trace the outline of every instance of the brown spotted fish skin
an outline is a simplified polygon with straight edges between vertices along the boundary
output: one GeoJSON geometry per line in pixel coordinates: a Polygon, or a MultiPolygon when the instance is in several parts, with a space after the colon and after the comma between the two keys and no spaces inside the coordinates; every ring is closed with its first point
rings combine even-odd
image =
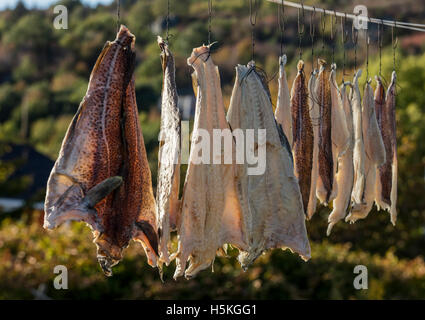
{"type": "Polygon", "coordinates": [[[326,62],[320,58],[319,61],[320,69],[316,86],[316,95],[319,106],[319,139],[318,146],[319,144],[318,158],[319,164],[318,168],[317,195],[320,202],[327,205],[330,200],[333,187],[333,178],[334,176],[331,133],[331,97],[329,77],[329,72],[326,68],[326,62]]]}
{"type": "MultiPolygon", "coordinates": [[[[134,226],[129,222],[135,214],[128,212],[131,201],[127,199],[123,200],[123,190],[129,190],[135,184],[128,179],[136,179],[131,174],[133,164],[123,165],[133,156],[128,150],[128,135],[135,135],[135,132],[129,133],[130,128],[126,128],[127,134],[123,133],[122,127],[127,120],[129,101],[127,97],[134,88],[131,82],[134,65],[134,37],[125,26],[121,27],[114,42],[107,42],[92,71],[87,92],[67,131],[58,157],[48,181],[45,204],[45,228],[52,229],[69,220],[84,221],[93,229],[98,250],[98,259],[106,275],[111,275],[111,267],[122,259],[122,249],[127,246],[134,232],[134,226]]],[[[150,234],[151,239],[156,238],[150,234]]]]}
{"type": "Polygon", "coordinates": [[[313,148],[314,142],[312,122],[310,116],[310,111],[308,91],[304,70],[304,62],[300,60],[298,63],[298,73],[293,83],[291,97],[291,105],[293,137],[294,173],[298,180],[302,196],[304,212],[307,210],[310,197],[310,192],[311,178],[313,163],[313,148]]]}
{"type": "Polygon", "coordinates": [[[396,138],[395,99],[396,101],[396,73],[393,71],[392,78],[384,100],[384,88],[378,78],[377,94],[375,94],[375,100],[378,123],[384,144],[386,157],[385,163],[378,168],[377,172],[376,191],[376,202],[379,208],[389,211],[391,215],[391,222],[395,225],[397,213],[396,212],[397,184],[397,161],[396,138]],[[377,97],[380,103],[378,108],[377,97]]]}

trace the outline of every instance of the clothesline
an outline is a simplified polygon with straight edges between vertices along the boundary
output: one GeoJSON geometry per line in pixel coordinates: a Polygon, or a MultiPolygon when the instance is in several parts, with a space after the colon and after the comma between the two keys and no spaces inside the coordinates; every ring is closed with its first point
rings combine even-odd
{"type": "Polygon", "coordinates": [[[296,8],[303,9],[309,11],[314,11],[320,13],[324,13],[330,15],[341,17],[345,17],[348,19],[356,19],[373,23],[377,24],[381,24],[392,27],[405,29],[422,32],[425,32],[425,24],[411,23],[401,21],[372,18],[366,16],[351,14],[343,12],[339,12],[334,10],[329,10],[317,7],[315,7],[289,1],[275,0],[267,0],[267,1],[288,6],[296,8]]]}

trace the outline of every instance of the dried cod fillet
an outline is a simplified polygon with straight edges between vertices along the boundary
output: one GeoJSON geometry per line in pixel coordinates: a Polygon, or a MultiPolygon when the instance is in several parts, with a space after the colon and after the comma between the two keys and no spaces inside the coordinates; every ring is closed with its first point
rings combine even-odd
{"type": "Polygon", "coordinates": [[[328,222],[327,235],[329,236],[334,225],[339,221],[345,217],[350,203],[354,177],[353,155],[354,141],[353,119],[351,102],[348,96],[347,87],[352,85],[349,83],[343,83],[340,88],[341,102],[341,107],[343,108],[345,116],[345,121],[349,135],[349,141],[348,146],[343,155],[338,160],[338,170],[335,179],[338,186],[338,192],[335,199],[333,201],[333,209],[328,218],[328,222]]]}
{"type": "Polygon", "coordinates": [[[352,223],[360,219],[366,218],[372,208],[375,197],[376,168],[385,162],[385,151],[381,135],[376,118],[374,97],[372,88],[369,80],[365,86],[363,99],[362,118],[362,126],[365,150],[365,160],[364,164],[365,172],[365,185],[363,199],[364,203],[353,205],[349,214],[345,220],[352,223]]]}
{"type": "Polygon", "coordinates": [[[362,122],[361,97],[359,87],[358,80],[361,75],[361,70],[358,70],[354,77],[353,84],[353,88],[351,92],[351,100],[353,111],[354,140],[353,162],[354,166],[354,184],[352,194],[353,205],[366,204],[363,198],[364,194],[365,182],[365,151],[363,139],[362,122]]]}
{"type": "Polygon", "coordinates": [[[302,258],[306,260],[310,258],[310,247],[306,231],[301,194],[294,171],[290,147],[285,135],[276,122],[273,113],[270,96],[262,78],[257,72],[252,61],[248,66],[237,65],[236,70],[236,77],[227,118],[233,130],[240,129],[254,129],[257,137],[255,149],[266,147],[266,161],[265,172],[260,175],[248,175],[249,166],[247,162],[238,166],[242,172],[240,182],[244,199],[248,199],[248,210],[244,209],[244,218],[249,245],[249,250],[241,250],[238,258],[244,270],[265,250],[271,248],[287,248],[300,254],[302,258]],[[266,129],[265,142],[258,138],[258,129],[266,129]]]}
{"type": "Polygon", "coordinates": [[[386,94],[385,103],[377,104],[378,123],[382,136],[385,148],[386,158],[385,163],[378,168],[376,183],[376,202],[379,208],[381,208],[390,212],[391,220],[392,224],[395,225],[397,216],[396,208],[397,194],[397,168],[398,164],[397,157],[396,126],[395,110],[396,98],[396,74],[394,70],[392,74],[392,78],[386,94]]]}
{"type": "Polygon", "coordinates": [[[319,118],[319,107],[317,103],[317,98],[315,95],[315,87],[317,79],[317,70],[314,70],[311,75],[308,84],[309,95],[310,101],[310,115],[313,125],[313,139],[314,143],[313,148],[313,162],[311,176],[311,180],[310,197],[307,209],[307,218],[311,219],[314,214],[316,210],[317,203],[316,190],[316,183],[318,176],[318,144],[319,126],[318,122],[319,118]]]}
{"type": "Polygon", "coordinates": [[[48,181],[45,205],[45,215],[44,228],[53,229],[68,220],[85,221],[92,229],[94,234],[98,260],[105,274],[112,275],[112,267],[122,259],[122,252],[132,238],[141,242],[152,266],[156,265],[158,241],[156,230],[156,206],[152,191],[151,178],[139,122],[135,97],[133,73],[135,56],[134,49],[134,36],[122,25],[114,42],[107,42],[91,74],[88,90],[66,133],[59,155],[48,181]]]}
{"type": "Polygon", "coordinates": [[[285,70],[285,66],[287,62],[287,58],[286,55],[282,55],[279,59],[279,77],[278,81],[279,85],[278,92],[277,106],[275,112],[275,116],[277,123],[281,125],[284,133],[287,138],[291,148],[293,144],[292,125],[291,112],[290,100],[290,96],[288,84],[285,70]]]}
{"type": "Polygon", "coordinates": [[[311,178],[313,163],[313,152],[314,142],[313,129],[310,116],[310,111],[308,91],[304,70],[304,62],[300,60],[297,67],[298,71],[297,75],[293,83],[291,95],[291,110],[292,116],[293,144],[292,148],[294,159],[294,172],[299,184],[303,202],[303,207],[306,211],[309,205],[311,182],[311,178]]]}
{"type": "Polygon", "coordinates": [[[350,136],[347,125],[344,108],[342,103],[341,94],[336,82],[336,64],[332,64],[329,82],[330,82],[331,100],[331,136],[332,144],[333,168],[333,176],[334,178],[332,191],[330,200],[334,200],[338,193],[338,185],[335,177],[338,170],[338,161],[344,154],[348,147],[350,140],[350,136]]]}
{"type": "Polygon", "coordinates": [[[329,71],[326,70],[326,61],[319,59],[319,64],[320,66],[318,78],[316,82],[315,94],[319,108],[319,119],[318,142],[319,149],[318,152],[318,175],[316,191],[317,198],[319,199],[320,203],[327,205],[331,200],[331,194],[333,189],[334,171],[334,167],[332,151],[332,146],[331,125],[332,121],[331,114],[331,91],[329,77],[329,71]]]}
{"type": "Polygon", "coordinates": [[[218,69],[214,64],[209,54],[209,47],[202,46],[194,49],[191,56],[188,60],[188,64],[194,68],[193,76],[197,84],[197,96],[195,117],[189,162],[183,193],[180,223],[178,227],[178,251],[172,258],[176,258],[177,267],[174,276],[176,278],[184,274],[186,278],[191,278],[198,272],[208,267],[213,261],[218,250],[228,243],[242,249],[247,247],[244,231],[239,195],[236,188],[236,170],[234,164],[223,164],[223,155],[220,164],[195,163],[199,150],[194,145],[202,139],[213,139],[213,129],[230,130],[226,120],[220,85],[218,69]],[[189,268],[185,269],[188,257],[190,262],[189,268]],[[201,133],[208,131],[208,137],[201,133]]]}
{"type": "Polygon", "coordinates": [[[156,197],[159,221],[159,229],[158,233],[160,238],[159,247],[160,261],[169,264],[169,258],[168,245],[170,237],[170,231],[176,228],[180,207],[179,195],[180,177],[180,113],[178,107],[178,98],[175,80],[175,71],[174,58],[168,47],[167,43],[160,37],[158,37],[158,44],[161,50],[161,57],[163,73],[163,82],[161,111],[160,146],[158,157],[158,181],[156,197]]]}

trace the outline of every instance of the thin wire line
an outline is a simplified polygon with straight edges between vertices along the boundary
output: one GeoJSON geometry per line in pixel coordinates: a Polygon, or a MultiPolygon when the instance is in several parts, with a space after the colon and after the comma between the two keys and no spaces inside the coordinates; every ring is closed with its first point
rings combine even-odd
{"type": "Polygon", "coordinates": [[[366,81],[369,81],[369,51],[370,39],[369,34],[369,30],[367,27],[366,32],[366,81]]]}
{"type": "MultiPolygon", "coordinates": [[[[357,19],[361,21],[368,21],[371,23],[379,24],[383,24],[389,26],[393,26],[397,28],[401,28],[411,30],[425,32],[425,24],[410,23],[401,21],[389,20],[380,19],[374,18],[370,18],[366,16],[357,16],[353,14],[349,14],[341,12],[336,12],[337,16],[341,17],[345,17],[346,14],[348,19],[357,19]]],[[[325,14],[332,15],[334,14],[334,11],[316,7],[316,12],[321,12],[325,14]]],[[[288,1],[283,1],[284,5],[296,8],[301,8],[300,4],[288,1]]],[[[304,5],[304,10],[312,11],[314,7],[310,6],[304,5]]],[[[282,0],[266,0],[274,3],[280,3],[282,0]]]]}
{"type": "Polygon", "coordinates": [[[305,27],[304,24],[304,11],[302,8],[302,22],[300,22],[300,8],[298,11],[298,31],[299,43],[298,47],[299,53],[299,60],[302,60],[302,49],[301,45],[304,32],[305,27]]]}
{"type": "Polygon", "coordinates": [[[331,35],[332,53],[332,64],[334,63],[335,49],[335,43],[334,39],[336,31],[337,26],[337,16],[335,10],[334,11],[334,16],[331,16],[331,35]],[[334,19],[335,16],[335,21],[334,19]]]}
{"type": "Polygon", "coordinates": [[[281,0],[281,5],[278,5],[277,17],[279,30],[280,30],[280,56],[284,55],[283,54],[284,35],[285,26],[284,25],[284,20],[285,8],[283,4],[283,0],[281,0]]]}
{"type": "Polygon", "coordinates": [[[169,40],[169,25],[170,9],[170,0],[167,0],[167,8],[166,25],[166,41],[168,44],[169,40]]]}
{"type": "Polygon", "coordinates": [[[325,37],[326,19],[325,15],[322,11],[321,18],[321,22],[320,20],[321,25],[322,37],[322,43],[321,54],[322,58],[324,56],[325,44],[325,37]]]}
{"type": "Polygon", "coordinates": [[[212,44],[211,43],[211,30],[212,12],[212,0],[208,0],[208,45],[212,44]]]}
{"type": "Polygon", "coordinates": [[[395,21],[395,26],[392,27],[392,40],[393,58],[393,71],[396,71],[396,51],[398,43],[398,40],[397,35],[394,41],[394,35],[396,26],[396,22],[395,21]]]}
{"type": "Polygon", "coordinates": [[[257,14],[257,1],[255,0],[250,0],[250,14],[251,34],[252,47],[251,56],[251,61],[254,61],[255,41],[254,29],[255,29],[257,14]]]}
{"type": "Polygon", "coordinates": [[[311,15],[310,20],[310,30],[311,46],[311,50],[312,68],[312,72],[314,68],[314,47],[315,29],[314,20],[316,12],[314,10],[311,15]]]}
{"type": "Polygon", "coordinates": [[[120,27],[120,12],[121,0],[117,0],[117,23],[116,21],[117,25],[117,32],[119,31],[120,27]]]}
{"type": "Polygon", "coordinates": [[[356,72],[357,68],[357,52],[358,34],[358,30],[355,28],[354,21],[353,19],[352,30],[352,40],[354,47],[354,73],[356,72]]]}
{"type": "Polygon", "coordinates": [[[382,42],[383,34],[382,36],[383,30],[383,25],[379,25],[378,28],[378,38],[379,56],[379,76],[383,77],[382,76],[382,72],[381,74],[382,68],[382,42]]]}
{"type": "Polygon", "coordinates": [[[342,18],[341,16],[342,37],[343,49],[343,66],[342,81],[344,82],[345,71],[346,57],[346,43],[348,39],[348,33],[346,30],[346,17],[342,18]]]}

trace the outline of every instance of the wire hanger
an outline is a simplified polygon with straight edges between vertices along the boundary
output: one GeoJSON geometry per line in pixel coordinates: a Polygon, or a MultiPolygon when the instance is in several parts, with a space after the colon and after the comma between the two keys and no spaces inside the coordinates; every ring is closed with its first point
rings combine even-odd
{"type": "Polygon", "coordinates": [[[398,22],[394,21],[394,26],[392,28],[392,42],[393,60],[393,71],[396,71],[396,51],[398,43],[398,37],[396,36],[394,41],[394,38],[395,28],[397,27],[397,23],[398,22]]]}
{"type": "Polygon", "coordinates": [[[326,13],[322,12],[320,22],[321,25],[322,41],[321,55],[322,57],[324,56],[325,44],[325,37],[326,21],[325,14],[326,13]]]}
{"type": "Polygon", "coordinates": [[[254,61],[255,43],[255,34],[254,34],[257,16],[258,6],[257,0],[251,0],[249,1],[250,5],[250,14],[251,34],[251,40],[252,44],[251,53],[251,61],[254,61]]]}
{"type": "Polygon", "coordinates": [[[369,26],[367,24],[366,33],[366,67],[366,82],[368,82],[370,81],[369,76],[369,47],[370,43],[369,28],[368,28],[369,26]]]}
{"type": "Polygon", "coordinates": [[[299,56],[299,60],[302,60],[302,49],[301,45],[304,32],[305,31],[304,20],[305,15],[304,14],[304,7],[303,2],[301,2],[301,7],[302,5],[301,13],[299,8],[298,10],[298,34],[299,42],[298,46],[299,56]],[[302,15],[302,20],[300,23],[300,12],[302,15]]]}
{"type": "Polygon", "coordinates": [[[310,23],[310,30],[311,46],[311,50],[312,68],[312,72],[313,74],[314,66],[314,47],[315,29],[314,20],[316,12],[314,9],[312,13],[311,12],[310,23]]]}
{"type": "Polygon", "coordinates": [[[342,82],[344,82],[344,76],[348,75],[345,73],[346,55],[346,44],[348,40],[348,33],[346,30],[346,17],[342,18],[341,16],[342,37],[343,51],[343,69],[342,78],[342,82]]]}
{"type": "Polygon", "coordinates": [[[354,74],[356,73],[357,67],[357,53],[358,35],[358,31],[355,27],[354,25],[354,21],[353,19],[352,28],[352,40],[354,47],[354,74]]]}
{"type": "Polygon", "coordinates": [[[284,36],[284,29],[285,31],[284,20],[285,8],[283,4],[283,0],[281,0],[281,5],[278,5],[277,17],[278,25],[280,32],[280,56],[284,55],[283,54],[284,36]]]}
{"type": "Polygon", "coordinates": [[[117,26],[117,32],[119,32],[120,26],[120,12],[121,0],[117,0],[117,12],[116,10],[117,18],[116,22],[117,26]]]}
{"type": "Polygon", "coordinates": [[[332,65],[335,61],[335,40],[334,40],[336,32],[337,26],[337,17],[336,12],[334,9],[334,14],[335,15],[331,16],[331,35],[332,51],[332,65]]]}

